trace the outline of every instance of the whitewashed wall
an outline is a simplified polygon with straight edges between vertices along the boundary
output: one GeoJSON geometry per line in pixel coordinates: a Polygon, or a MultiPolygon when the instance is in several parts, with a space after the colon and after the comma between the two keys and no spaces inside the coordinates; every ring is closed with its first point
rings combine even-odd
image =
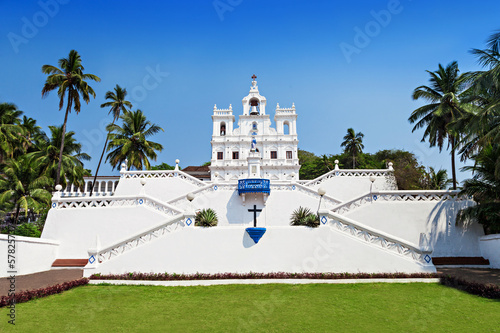
{"type": "Polygon", "coordinates": [[[361,242],[346,235],[327,227],[320,228],[294,227],[269,227],[257,245],[250,238],[243,227],[215,227],[211,228],[191,227],[184,227],[181,231],[161,237],[102,263],[95,269],[86,270],[85,275],[89,275],[97,272],[118,274],[132,271],[149,272],[191,273],[246,272],[368,272],[435,272],[433,265],[422,265],[414,261],[367,243],[361,242]]]}
{"type": "Polygon", "coordinates": [[[108,244],[136,233],[148,227],[156,224],[167,218],[150,209],[141,207],[127,207],[115,208],[111,207],[93,208],[82,208],[50,209],[41,238],[44,239],[57,239],[60,243],[59,258],[76,259],[83,259],[88,258],[88,249],[96,246],[96,237],[98,234],[101,244],[108,244]]]}
{"type": "Polygon", "coordinates": [[[481,237],[479,242],[482,255],[484,258],[489,259],[490,263],[490,267],[493,268],[500,269],[500,234],[495,234],[491,235],[488,235],[481,237]]]}
{"type": "MultiPolygon", "coordinates": [[[[49,270],[52,264],[57,257],[59,242],[53,240],[19,236],[15,236],[15,261],[16,275],[24,275],[49,270]]],[[[8,258],[8,235],[0,234],[0,253],[2,253],[2,260],[0,260],[0,277],[5,277],[10,275],[7,271],[10,271],[7,260],[8,258]]]]}
{"type": "Polygon", "coordinates": [[[346,213],[345,216],[377,229],[419,245],[420,233],[424,233],[427,237],[429,244],[434,251],[432,255],[436,257],[447,256],[480,256],[478,237],[484,235],[482,226],[476,223],[469,225],[456,225],[455,217],[459,209],[465,206],[468,202],[448,200],[444,201],[396,201],[390,202],[377,200],[363,205],[346,213]]]}
{"type": "MultiPolygon", "coordinates": [[[[321,187],[326,190],[326,194],[336,198],[342,201],[347,201],[366,193],[370,193],[370,190],[374,191],[387,190],[394,190],[394,185],[389,182],[387,177],[383,176],[375,176],[373,187],[369,176],[341,176],[335,177],[328,178],[314,182],[311,182],[310,187],[316,190],[321,187]]],[[[339,172],[348,172],[344,170],[339,170],[339,172]]]]}
{"type": "Polygon", "coordinates": [[[198,186],[194,184],[177,177],[170,178],[146,178],[144,187],[140,182],[142,178],[121,178],[115,191],[114,195],[118,196],[127,195],[138,195],[142,188],[148,194],[156,198],[164,201],[168,201],[182,195],[195,190],[205,185],[200,182],[198,186]]]}

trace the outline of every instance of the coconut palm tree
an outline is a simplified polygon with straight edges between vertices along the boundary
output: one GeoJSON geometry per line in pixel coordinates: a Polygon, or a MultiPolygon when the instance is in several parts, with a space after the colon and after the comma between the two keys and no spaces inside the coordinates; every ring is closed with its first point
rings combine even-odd
{"type": "Polygon", "coordinates": [[[475,160],[475,165],[462,168],[465,171],[472,171],[474,175],[472,179],[465,180],[460,194],[471,196],[477,204],[473,205],[461,210],[457,216],[457,221],[462,222],[471,220],[483,224],[486,233],[496,233],[500,232],[500,176],[495,173],[496,163],[500,155],[500,146],[496,144],[484,148],[480,153],[473,157],[475,160]]]}
{"type": "Polygon", "coordinates": [[[363,140],[364,134],[360,132],[356,133],[353,128],[349,128],[346,135],[344,136],[344,140],[341,144],[341,147],[345,147],[344,152],[352,156],[353,160],[352,166],[354,170],[356,162],[356,157],[362,153],[362,149],[364,149],[363,140]]]}
{"type": "MultiPolygon", "coordinates": [[[[110,91],[106,92],[105,98],[110,101],[101,104],[101,108],[107,107],[111,107],[109,113],[113,115],[113,120],[111,124],[114,124],[116,120],[120,117],[121,112],[128,111],[127,107],[131,109],[132,105],[129,101],[125,100],[127,93],[126,89],[121,87],[117,84],[115,88],[114,87],[114,92],[110,91]]],[[[90,197],[92,195],[96,180],[102,160],[106,150],[109,138],[109,133],[108,133],[98,165],[96,171],[90,192],[90,197]]]]}
{"type": "Polygon", "coordinates": [[[156,160],[157,155],[156,151],[162,151],[164,147],[160,144],[146,139],[164,129],[148,121],[142,111],[138,109],[135,111],[125,111],[120,117],[123,121],[123,125],[111,124],[107,126],[110,138],[110,141],[107,150],[110,151],[107,156],[106,161],[110,161],[113,169],[118,166],[127,159],[127,170],[131,167],[142,170],[144,166],[147,170],[151,168],[149,159],[156,160]]]}
{"type": "Polygon", "coordinates": [[[461,134],[452,128],[451,123],[461,118],[467,113],[466,108],[462,102],[461,99],[467,83],[470,79],[470,75],[466,73],[459,75],[459,70],[457,62],[453,61],[444,68],[440,63],[439,68],[436,72],[427,71],[430,75],[430,86],[420,86],[415,89],[412,96],[414,100],[423,99],[431,103],[420,107],[413,111],[408,120],[415,125],[412,131],[425,127],[422,143],[427,137],[431,147],[437,146],[441,152],[446,139],[451,147],[451,165],[452,171],[453,189],[456,189],[457,182],[456,178],[455,161],[455,149],[461,134]]]}
{"type": "Polygon", "coordinates": [[[65,133],[65,142],[63,146],[61,143],[63,130],[62,126],[49,126],[51,133],[50,138],[44,134],[38,137],[35,141],[35,151],[26,155],[39,166],[41,171],[48,177],[54,179],[59,174],[61,175],[60,184],[65,188],[68,182],[78,187],[82,187],[84,183],[83,178],[85,172],[83,165],[83,160],[90,160],[90,155],[81,152],[81,144],[77,142],[74,137],[75,133],[71,131],[65,133]],[[60,155],[59,150],[62,145],[64,149],[62,156],[62,163],[59,162],[60,155]]]}
{"type": "Polygon", "coordinates": [[[452,185],[452,179],[448,178],[447,172],[445,169],[441,169],[436,172],[433,167],[429,167],[429,172],[426,173],[425,181],[426,181],[425,187],[428,189],[433,190],[445,190],[451,183],[452,185]]]}
{"type": "MultiPolygon", "coordinates": [[[[89,86],[86,80],[92,80],[100,83],[100,78],[95,75],[83,73],[84,68],[81,61],[81,57],[77,51],[71,50],[67,58],[62,58],[57,62],[60,68],[50,65],[42,65],[42,72],[48,75],[44,86],[42,90],[42,97],[48,96],[49,92],[56,89],[59,99],[59,110],[63,109],[65,96],[67,99],[67,103],[61,137],[65,137],[68,114],[73,110],[78,114],[81,110],[80,95],[84,101],[88,104],[92,95],[95,99],[95,93],[91,86],[89,86]]],[[[55,181],[56,186],[60,182],[65,140],[61,140],[60,145],[58,163],[55,181]]]]}
{"type": "Polygon", "coordinates": [[[25,129],[21,126],[19,117],[21,116],[23,112],[18,110],[16,105],[9,103],[0,103],[0,164],[5,158],[9,158],[13,157],[16,151],[22,150],[23,141],[23,136],[25,133],[25,129]]]}
{"type": "Polygon", "coordinates": [[[0,176],[0,204],[15,210],[14,223],[17,223],[22,209],[27,217],[29,211],[37,213],[50,205],[51,193],[45,189],[51,184],[52,180],[45,175],[40,173],[40,169],[37,163],[24,156],[18,159],[7,159],[3,172],[0,176]]]}

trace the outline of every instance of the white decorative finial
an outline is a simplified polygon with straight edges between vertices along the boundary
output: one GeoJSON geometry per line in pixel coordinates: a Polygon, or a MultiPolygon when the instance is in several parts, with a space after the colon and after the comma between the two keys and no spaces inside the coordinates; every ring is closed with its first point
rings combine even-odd
{"type": "Polygon", "coordinates": [[[276,108],[279,109],[280,107],[279,103],[278,102],[276,108]]]}
{"type": "Polygon", "coordinates": [[[62,185],[58,184],[55,186],[55,190],[59,192],[62,190],[62,185]]]}
{"type": "Polygon", "coordinates": [[[387,169],[391,170],[395,170],[393,168],[393,163],[391,162],[388,163],[389,168],[387,169]]]}
{"type": "Polygon", "coordinates": [[[339,161],[340,160],[336,160],[334,161],[335,165],[335,170],[339,170],[339,165],[338,167],[339,161]]]}
{"type": "Polygon", "coordinates": [[[121,171],[126,171],[126,164],[124,161],[121,165],[121,171]]]}
{"type": "Polygon", "coordinates": [[[140,181],[140,182],[143,187],[146,183],[147,182],[145,178],[141,178],[140,181]]]}
{"type": "Polygon", "coordinates": [[[326,194],[326,190],[322,187],[320,187],[317,191],[320,196],[324,196],[326,194]]]}
{"type": "Polygon", "coordinates": [[[193,201],[195,197],[193,193],[191,192],[186,195],[187,200],[191,202],[193,201]]]}
{"type": "Polygon", "coordinates": [[[218,109],[217,108],[216,104],[214,104],[214,110],[218,109]]]}
{"type": "Polygon", "coordinates": [[[292,108],[295,108],[295,105],[293,101],[292,106],[292,108]]]}
{"type": "Polygon", "coordinates": [[[179,171],[179,164],[180,160],[178,159],[175,160],[176,165],[174,170],[177,171],[179,171]]]}
{"type": "Polygon", "coordinates": [[[232,110],[232,104],[230,104],[229,107],[230,110],[232,110]]]}

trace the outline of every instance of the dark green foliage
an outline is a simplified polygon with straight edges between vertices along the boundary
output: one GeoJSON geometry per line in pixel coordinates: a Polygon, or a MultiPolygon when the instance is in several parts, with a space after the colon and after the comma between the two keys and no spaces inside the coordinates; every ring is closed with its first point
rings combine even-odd
{"type": "Polygon", "coordinates": [[[36,224],[30,223],[24,223],[17,226],[13,233],[15,235],[29,237],[34,237],[38,238],[42,235],[36,224]]]}
{"type": "Polygon", "coordinates": [[[151,170],[174,170],[175,168],[175,167],[163,162],[164,163],[158,164],[160,165],[151,166],[151,170]]]}
{"type": "Polygon", "coordinates": [[[319,227],[320,223],[319,216],[316,214],[312,213],[310,209],[309,208],[299,207],[298,209],[294,210],[290,218],[290,225],[295,226],[319,227]]]}
{"type": "Polygon", "coordinates": [[[195,226],[207,227],[211,227],[216,226],[218,222],[218,218],[216,213],[213,209],[209,208],[207,209],[203,209],[200,211],[196,213],[195,220],[195,226]]]}
{"type": "Polygon", "coordinates": [[[461,193],[472,197],[477,204],[463,209],[458,213],[457,218],[458,222],[476,221],[483,225],[486,234],[500,233],[500,175],[495,173],[496,163],[500,155],[500,145],[485,147],[478,155],[474,156],[475,162],[473,166],[464,167],[464,170],[472,171],[474,175],[471,179],[464,181],[461,193]]]}

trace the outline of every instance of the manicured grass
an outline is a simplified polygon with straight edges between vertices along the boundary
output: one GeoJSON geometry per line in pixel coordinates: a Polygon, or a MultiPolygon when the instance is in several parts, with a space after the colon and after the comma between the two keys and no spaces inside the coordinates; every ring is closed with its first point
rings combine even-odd
{"type": "Polygon", "coordinates": [[[7,308],[0,309],[0,331],[43,332],[158,332],[222,331],[275,332],[345,331],[358,332],[491,332],[500,331],[500,302],[475,296],[437,284],[414,283],[410,284],[378,284],[297,285],[240,285],[197,287],[177,287],[89,285],[73,289],[60,294],[16,305],[16,328],[8,324],[7,308]]]}

